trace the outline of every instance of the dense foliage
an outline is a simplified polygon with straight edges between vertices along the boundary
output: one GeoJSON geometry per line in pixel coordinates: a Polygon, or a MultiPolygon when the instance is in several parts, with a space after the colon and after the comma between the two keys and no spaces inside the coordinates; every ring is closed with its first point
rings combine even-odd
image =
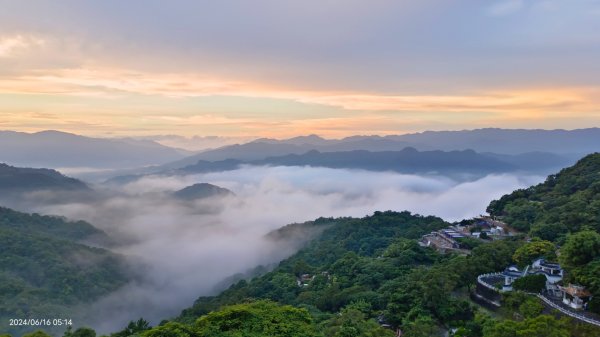
{"type": "Polygon", "coordinates": [[[534,240],[527,243],[520,247],[515,253],[513,257],[514,261],[518,263],[519,267],[523,268],[527,265],[532,263],[535,259],[542,258],[552,261],[556,261],[556,246],[551,242],[543,240],[534,240]]]}
{"type": "Polygon", "coordinates": [[[535,275],[530,275],[517,279],[513,284],[513,288],[517,290],[522,290],[528,292],[535,293],[539,293],[545,288],[546,282],[546,277],[541,274],[533,274],[535,275]]]}
{"type": "Polygon", "coordinates": [[[544,183],[525,189],[518,190],[490,203],[487,211],[494,216],[502,217],[505,221],[515,228],[522,231],[530,231],[532,235],[551,241],[561,241],[568,233],[577,232],[587,226],[596,231],[600,231],[600,154],[596,153],[587,156],[582,159],[574,166],[564,169],[558,174],[549,176],[544,183]]]}
{"type": "Polygon", "coordinates": [[[218,296],[199,298],[191,308],[185,310],[175,321],[191,324],[199,317],[223,307],[253,299],[266,299],[307,309],[321,329],[316,329],[327,336],[367,336],[367,334],[342,334],[343,329],[334,327],[349,319],[376,327],[376,318],[382,323],[401,327],[408,335],[421,336],[444,327],[465,325],[474,317],[474,308],[466,298],[453,294],[458,290],[472,287],[478,274],[498,270],[512,262],[512,256],[521,243],[516,240],[497,241],[475,247],[471,256],[440,255],[431,249],[420,247],[415,239],[428,232],[449,225],[438,218],[417,216],[406,212],[377,212],[372,216],[361,219],[321,219],[322,224],[328,226],[319,237],[292,257],[284,261],[273,271],[249,281],[243,280],[235,284],[218,296]]]}
{"type": "Polygon", "coordinates": [[[22,330],[7,328],[8,318],[49,317],[72,317],[74,307],[81,303],[87,303],[115,290],[126,282],[125,267],[121,257],[105,249],[91,247],[81,243],[80,240],[92,240],[98,237],[102,239],[106,238],[104,233],[84,222],[69,222],[61,218],[22,213],[0,207],[0,331],[17,332],[22,330]]]}

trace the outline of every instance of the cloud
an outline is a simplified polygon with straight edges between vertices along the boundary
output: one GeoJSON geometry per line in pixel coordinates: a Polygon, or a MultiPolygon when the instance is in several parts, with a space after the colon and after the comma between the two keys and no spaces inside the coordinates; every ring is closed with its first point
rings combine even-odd
{"type": "Polygon", "coordinates": [[[216,287],[223,287],[223,280],[237,273],[244,273],[259,265],[270,265],[292,254],[298,245],[288,243],[275,243],[264,239],[265,234],[286,224],[311,220],[323,216],[347,216],[362,217],[378,210],[406,210],[425,215],[438,215],[449,221],[475,216],[483,212],[489,201],[513,190],[540,181],[542,177],[521,177],[509,175],[493,175],[474,180],[459,181],[446,177],[405,175],[394,173],[295,167],[257,167],[249,166],[233,171],[185,176],[149,176],[135,182],[111,189],[99,189],[104,197],[87,203],[83,201],[37,206],[34,211],[64,215],[74,219],[85,219],[122,241],[114,250],[127,255],[136,274],[135,281],[120,290],[89,307],[88,316],[79,319],[103,332],[109,332],[121,328],[128,320],[143,317],[156,323],[162,319],[176,315],[199,296],[214,294],[216,287]],[[235,191],[235,197],[194,202],[180,202],[170,197],[170,193],[197,182],[209,182],[235,191]]]}
{"type": "Polygon", "coordinates": [[[489,14],[493,16],[504,16],[512,14],[524,8],[525,2],[524,0],[504,0],[499,2],[498,2],[491,6],[488,10],[489,14]]]}
{"type": "Polygon", "coordinates": [[[5,36],[0,36],[0,58],[15,57],[31,48],[41,46],[45,44],[45,42],[43,39],[33,36],[23,35],[17,34],[19,35],[5,36]]]}

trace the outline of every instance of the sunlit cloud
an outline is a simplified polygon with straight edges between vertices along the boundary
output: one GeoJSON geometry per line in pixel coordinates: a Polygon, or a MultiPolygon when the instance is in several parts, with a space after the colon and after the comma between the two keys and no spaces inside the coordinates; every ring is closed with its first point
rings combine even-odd
{"type": "Polygon", "coordinates": [[[0,36],[0,58],[13,57],[18,55],[19,53],[26,52],[29,48],[43,45],[45,40],[32,36],[19,35],[7,36],[0,36]]]}
{"type": "Polygon", "coordinates": [[[323,3],[323,14],[306,2],[291,1],[284,6],[274,0],[260,2],[265,14],[259,18],[246,15],[246,5],[182,1],[176,7],[165,3],[155,8],[136,1],[125,3],[42,6],[36,11],[25,11],[27,6],[16,3],[4,6],[14,14],[0,13],[0,127],[33,132],[49,128],[91,135],[220,135],[230,137],[283,137],[307,132],[336,137],[354,134],[388,134],[436,129],[458,129],[482,127],[573,127],[600,126],[600,84],[598,80],[598,37],[597,2],[574,3],[562,0],[531,1],[525,0],[443,3],[430,0],[365,4],[359,1],[323,3]],[[193,9],[208,5],[214,13],[233,15],[226,28],[215,18],[189,16],[193,9]],[[104,19],[105,13],[120,13],[108,27],[104,19]],[[330,12],[339,16],[334,27],[330,28],[330,12]],[[160,28],[155,24],[157,15],[168,21],[160,28]],[[64,19],[65,15],[79,18],[76,23],[64,19]]]}
{"type": "Polygon", "coordinates": [[[598,106],[598,88],[572,88],[508,89],[491,92],[475,92],[470,95],[387,95],[372,93],[348,92],[332,92],[288,89],[259,83],[244,82],[192,74],[153,74],[114,69],[61,69],[42,74],[34,74],[0,79],[0,93],[37,93],[99,96],[108,98],[134,94],[160,96],[167,98],[218,96],[254,97],[292,100],[302,103],[328,105],[350,110],[381,111],[446,111],[450,112],[479,111],[517,113],[540,111],[568,110],[572,111],[592,111],[598,106]]]}

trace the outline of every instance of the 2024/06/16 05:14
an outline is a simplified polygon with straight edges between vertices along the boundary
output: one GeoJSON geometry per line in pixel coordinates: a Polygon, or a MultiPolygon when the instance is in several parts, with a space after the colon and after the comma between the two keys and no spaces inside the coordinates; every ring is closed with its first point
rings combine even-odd
{"type": "Polygon", "coordinates": [[[9,325],[12,326],[67,326],[72,325],[72,319],[68,318],[69,319],[40,319],[31,318],[27,319],[9,319],[9,325]]]}

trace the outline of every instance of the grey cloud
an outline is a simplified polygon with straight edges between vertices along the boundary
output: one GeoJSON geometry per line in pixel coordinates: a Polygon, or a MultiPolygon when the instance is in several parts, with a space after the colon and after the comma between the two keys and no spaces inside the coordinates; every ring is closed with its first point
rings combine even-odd
{"type": "Polygon", "coordinates": [[[93,2],[71,1],[59,2],[41,1],[32,6],[30,2],[0,1],[5,10],[0,13],[0,28],[7,32],[36,32],[81,42],[78,50],[88,59],[155,71],[194,71],[200,73],[215,73],[221,76],[311,89],[362,90],[398,93],[440,92],[449,93],[495,87],[557,83],[561,85],[598,85],[598,68],[596,60],[600,52],[597,32],[600,26],[597,14],[600,5],[595,1],[500,1],[492,3],[472,0],[452,1],[323,1],[319,2],[262,0],[258,1],[111,1],[93,2]],[[489,11],[506,15],[490,18],[489,11]]]}

